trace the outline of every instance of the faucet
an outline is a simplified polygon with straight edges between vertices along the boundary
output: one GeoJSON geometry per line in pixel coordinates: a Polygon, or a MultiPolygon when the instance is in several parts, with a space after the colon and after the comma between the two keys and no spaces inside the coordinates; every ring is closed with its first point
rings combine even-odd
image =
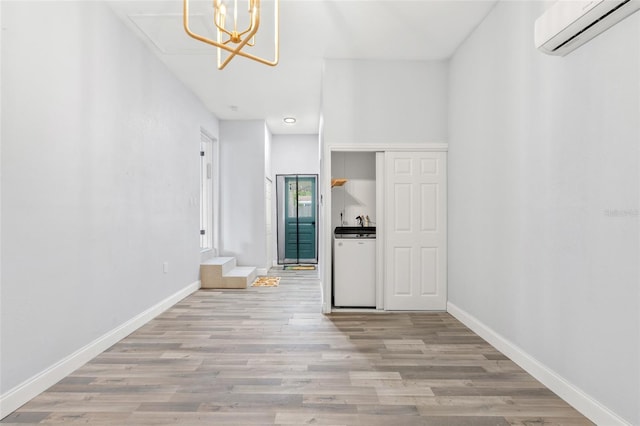
{"type": "Polygon", "coordinates": [[[358,216],[354,219],[356,219],[358,226],[364,226],[363,219],[363,217],[362,216],[358,216]]]}

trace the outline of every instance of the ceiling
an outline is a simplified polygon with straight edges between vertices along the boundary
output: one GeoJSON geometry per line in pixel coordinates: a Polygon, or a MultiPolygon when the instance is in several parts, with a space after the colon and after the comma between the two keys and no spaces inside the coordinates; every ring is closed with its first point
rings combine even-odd
{"type": "MultiPolygon", "coordinates": [[[[407,0],[280,0],[280,62],[274,68],[240,57],[234,58],[224,70],[217,70],[216,48],[186,36],[182,24],[182,0],[111,1],[110,5],[119,17],[219,119],[265,119],[273,134],[318,134],[321,105],[323,59],[394,60],[441,60],[449,58],[460,44],[484,18],[495,4],[496,0],[407,0]],[[292,126],[282,122],[285,116],[295,116],[298,122],[292,126]]],[[[267,59],[273,59],[273,3],[269,0],[263,0],[263,17],[253,52],[267,59]]],[[[207,18],[211,13],[211,3],[190,0],[191,30],[215,39],[212,26],[207,18]]]]}

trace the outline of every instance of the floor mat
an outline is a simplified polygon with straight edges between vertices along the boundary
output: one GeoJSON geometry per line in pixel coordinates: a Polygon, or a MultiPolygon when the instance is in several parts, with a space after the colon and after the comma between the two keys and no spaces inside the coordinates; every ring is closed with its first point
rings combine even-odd
{"type": "Polygon", "coordinates": [[[317,266],[313,265],[286,265],[282,268],[285,270],[315,270],[317,266]]]}
{"type": "Polygon", "coordinates": [[[274,287],[279,285],[280,277],[268,276],[259,276],[261,277],[257,277],[255,281],[253,282],[252,286],[274,287]]]}

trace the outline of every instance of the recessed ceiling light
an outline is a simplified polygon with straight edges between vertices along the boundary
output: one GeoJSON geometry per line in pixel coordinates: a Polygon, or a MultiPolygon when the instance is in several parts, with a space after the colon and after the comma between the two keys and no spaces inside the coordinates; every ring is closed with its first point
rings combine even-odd
{"type": "Polygon", "coordinates": [[[282,120],[287,124],[295,124],[296,122],[296,118],[292,117],[286,117],[282,120]]]}

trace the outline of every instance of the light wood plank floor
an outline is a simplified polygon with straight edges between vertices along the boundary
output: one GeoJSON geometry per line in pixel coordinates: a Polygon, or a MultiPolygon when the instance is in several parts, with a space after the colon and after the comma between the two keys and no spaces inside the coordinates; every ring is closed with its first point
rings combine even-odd
{"type": "Polygon", "coordinates": [[[384,425],[588,425],[588,420],[447,313],[354,313],[320,314],[320,290],[315,271],[274,271],[270,274],[283,276],[279,287],[238,290],[203,290],[191,295],[3,420],[3,424],[47,423],[103,425],[255,425],[259,424],[384,425]]]}

